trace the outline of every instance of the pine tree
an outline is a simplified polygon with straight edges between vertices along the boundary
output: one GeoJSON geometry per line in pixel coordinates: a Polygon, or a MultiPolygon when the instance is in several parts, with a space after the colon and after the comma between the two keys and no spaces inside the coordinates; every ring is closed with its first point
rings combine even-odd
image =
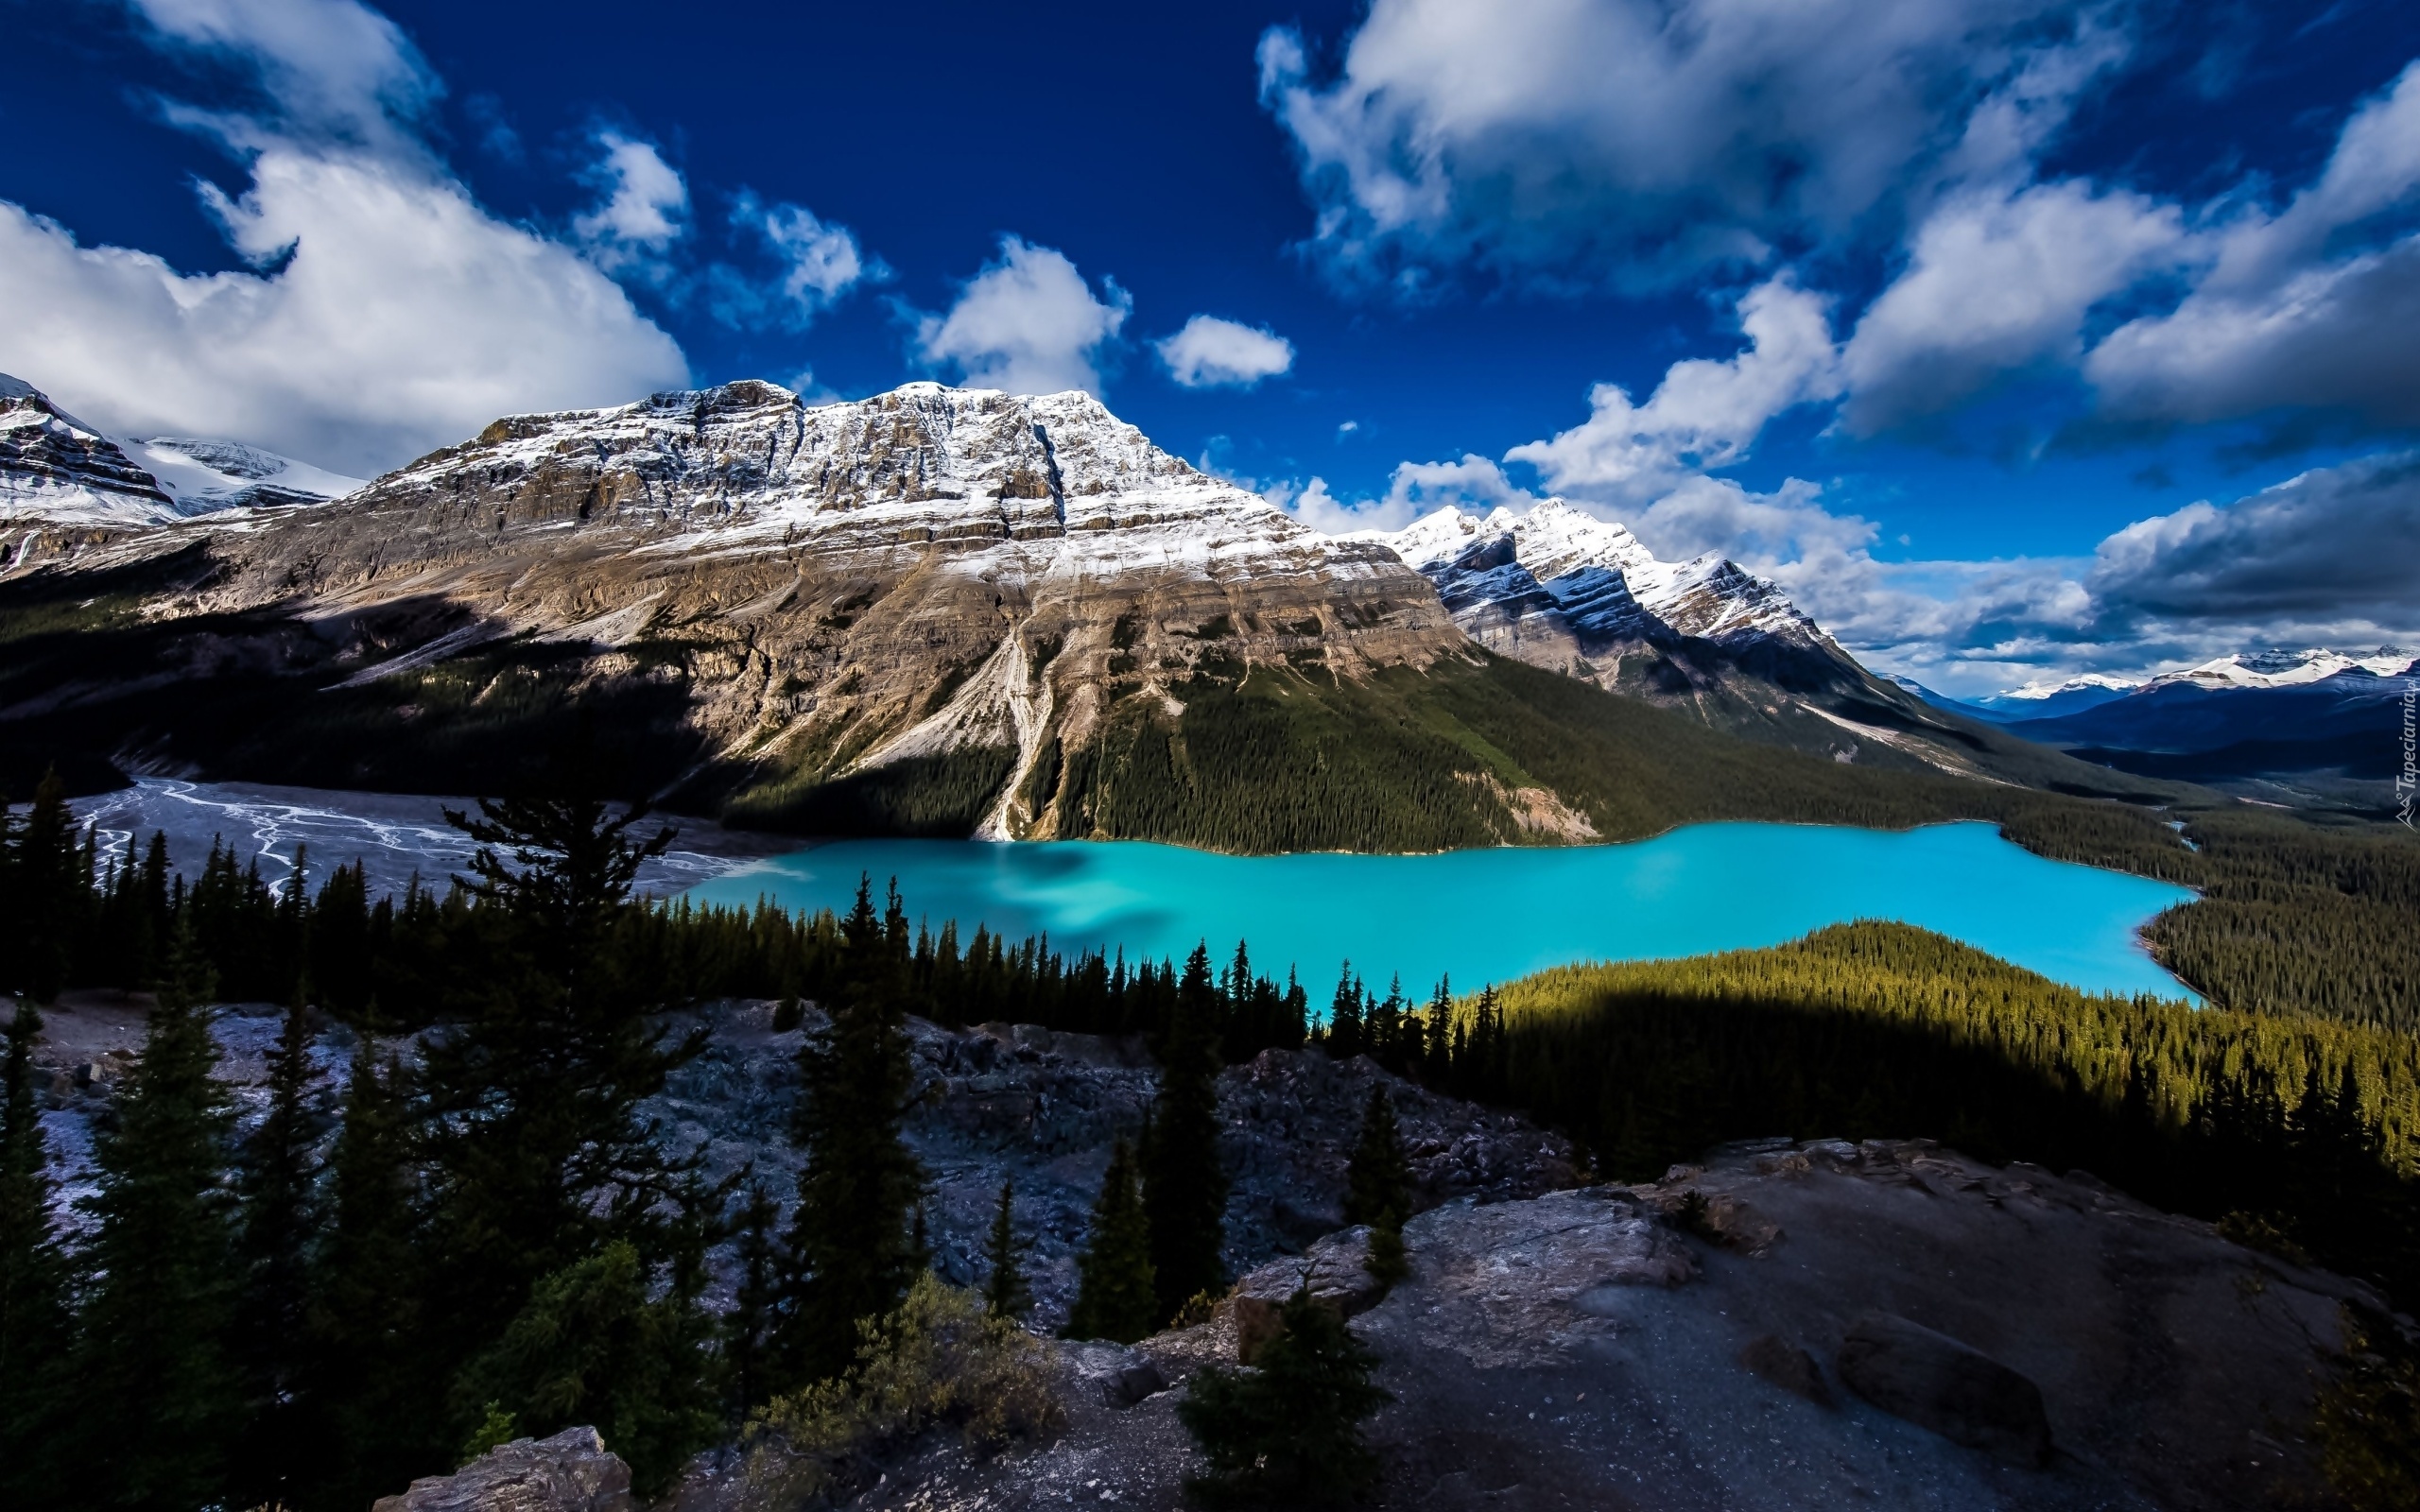
{"type": "Polygon", "coordinates": [[[1349,960],[1344,963],[1337,988],[1332,998],[1324,1038],[1326,1050],[1334,1059],[1344,1060],[1362,1053],[1367,1047],[1364,1040],[1361,1005],[1363,990],[1360,981],[1353,974],[1349,960]]]}
{"type": "Polygon", "coordinates": [[[646,1266],[685,1287],[695,1280],[720,1200],[697,1178],[702,1155],[672,1156],[637,1108],[704,1044],[702,1030],[673,1041],[648,1017],[663,996],[614,943],[638,869],[670,842],[669,829],[635,841],[636,812],[615,816],[571,774],[554,797],[482,802],[480,817],[447,816],[476,842],[465,931],[484,948],[456,1004],[459,1029],[428,1042],[418,1079],[432,1163],[430,1306],[422,1320],[434,1347],[458,1367],[499,1337],[544,1275],[559,1274],[617,1240],[631,1243],[646,1266]]]}
{"type": "Polygon", "coordinates": [[[1400,1228],[1409,1209],[1409,1168],[1390,1097],[1384,1084],[1374,1085],[1365,1105],[1362,1122],[1349,1161],[1345,1217],[1348,1224],[1400,1228]]]}
{"type": "Polygon", "coordinates": [[[1391,1285],[1404,1276],[1406,1267],[1402,1230],[1410,1207],[1409,1169],[1390,1098],[1382,1083],[1373,1087],[1348,1169],[1347,1223],[1371,1226],[1368,1269],[1382,1283],[1391,1285]]]}
{"type": "Polygon", "coordinates": [[[234,1480],[246,1503],[281,1505],[289,1500],[302,1472],[298,1392],[302,1376],[308,1282],[306,1260],[315,1240],[316,1129],[307,1099],[312,1079],[308,1010],[299,990],[268,1063],[268,1109],[262,1123],[244,1143],[239,1160],[241,1209],[237,1259],[245,1279],[237,1311],[237,1352],[252,1418],[240,1448],[234,1480]]]}
{"type": "Polygon", "coordinates": [[[0,1505],[27,1512],[71,1505],[65,1463],[58,1453],[63,1430],[60,1409],[67,1383],[63,1356],[72,1332],[69,1301],[71,1268],[52,1219],[53,1194],[30,1058],[42,1020],[29,1004],[20,1002],[7,1029],[7,1052],[0,1065],[0,1505]]]}
{"type": "Polygon", "coordinates": [[[739,1275],[733,1306],[722,1321],[722,1354],[725,1400],[730,1417],[740,1419],[773,1395],[769,1351],[777,1333],[785,1263],[776,1230],[780,1208],[762,1182],[752,1182],[735,1226],[739,1275]]]}
{"type": "Polygon", "coordinates": [[[1015,1320],[1031,1305],[1031,1294],[1023,1270],[1023,1247],[1014,1232],[1012,1212],[1013,1180],[1003,1179],[994,1223],[986,1243],[986,1257],[989,1267],[985,1295],[987,1312],[994,1317],[1015,1320]]]}
{"type": "Polygon", "coordinates": [[[1214,1027],[1219,1006],[1205,946],[1198,944],[1188,960],[1161,1049],[1161,1081],[1143,1151],[1144,1201],[1161,1323],[1174,1317],[1194,1296],[1219,1291],[1227,1280],[1220,1256],[1229,1179],[1219,1163],[1217,1145],[1221,1128],[1217,1107],[1217,1077],[1220,1063],[1214,1027]]]}
{"type": "Polygon", "coordinates": [[[922,1267],[911,1228],[922,1197],[924,1172],[901,1138],[912,1083],[898,947],[891,926],[873,913],[869,879],[862,879],[855,906],[842,925],[842,979],[830,1005],[830,1026],[801,1050],[802,1092],[793,1135],[805,1155],[790,1242],[795,1298],[780,1353],[793,1383],[839,1375],[850,1366],[859,1340],[858,1321],[890,1313],[922,1267]]]}
{"type": "Polygon", "coordinates": [[[242,1423],[240,1380],[228,1342],[240,1286],[229,1168],[233,1122],[231,1098],[213,1074],[217,1056],[202,1004],[211,989],[188,932],[181,932],[172,959],[172,975],[152,1016],[143,1050],[122,1091],[117,1127],[97,1139],[98,1191],[84,1203],[96,1223],[89,1260],[98,1279],[81,1316],[81,1344],[75,1366],[81,1424],[99,1438],[83,1459],[90,1505],[196,1508],[220,1502],[227,1488],[228,1455],[242,1423]],[[144,1425],[139,1435],[116,1432],[125,1422],[144,1425]]]}
{"type": "Polygon", "coordinates": [[[1367,1486],[1376,1477],[1376,1459],[1360,1437],[1359,1423],[1392,1397],[1371,1382],[1377,1357],[1354,1336],[1337,1313],[1299,1290],[1281,1311],[1281,1333],[1261,1350],[1256,1368],[1238,1372],[1212,1366],[1198,1373],[1176,1412],[1210,1463],[1211,1474],[1191,1485],[1211,1499],[1243,1498],[1292,1506],[1341,1501],[1367,1486]]]}
{"type": "Polygon", "coordinates": [[[18,930],[13,958],[6,963],[19,980],[10,985],[26,991],[38,1003],[50,1003],[66,984],[72,945],[77,937],[85,897],[78,888],[78,850],[76,828],[63,785],[55,768],[46,772],[16,838],[13,860],[18,930]]]}
{"type": "Polygon", "coordinates": [[[304,1412],[320,1451],[309,1471],[316,1503],[334,1506],[359,1506],[435,1467],[445,1468],[444,1389],[454,1362],[424,1328],[424,1213],[419,1174],[420,1144],[404,1067],[362,1040],[353,1058],[336,1142],[328,1160],[325,1231],[312,1264],[306,1318],[309,1333],[304,1412]]]}
{"type": "Polygon", "coordinates": [[[1128,1344],[1151,1334],[1169,1314],[1160,1307],[1153,1271],[1148,1221],[1137,1187],[1136,1166],[1131,1145],[1122,1138],[1115,1143],[1100,1192],[1092,1211],[1085,1250],[1080,1260],[1080,1292],[1063,1332],[1071,1338],[1099,1338],[1128,1344]]]}

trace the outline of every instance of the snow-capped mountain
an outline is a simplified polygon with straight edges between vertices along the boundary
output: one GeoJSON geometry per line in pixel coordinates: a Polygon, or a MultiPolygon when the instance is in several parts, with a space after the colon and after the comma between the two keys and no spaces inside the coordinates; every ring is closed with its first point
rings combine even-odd
{"type": "Polygon", "coordinates": [[[0,526],[31,524],[108,529],[141,528],[227,509],[323,502],[362,487],[364,481],[329,472],[262,449],[228,441],[174,438],[113,439],[62,409],[28,383],[0,373],[0,526]]]}
{"type": "Polygon", "coordinates": [[[260,448],[235,442],[188,438],[129,438],[124,444],[130,456],[150,472],[161,490],[169,495],[179,515],[189,517],[233,508],[274,507],[322,503],[365,488],[368,480],[338,474],[260,448]]]}
{"type": "Polygon", "coordinates": [[[2184,684],[2206,688],[2276,688],[2309,684],[2347,673],[2360,677],[2390,677],[2407,675],[2413,666],[2415,653],[2409,649],[2384,645],[2370,651],[2350,653],[2325,648],[2256,650],[2219,658],[2190,668],[2152,678],[2143,685],[2147,688],[2184,684]]]}
{"type": "Polygon", "coordinates": [[[1777,585],[1712,552],[1679,563],[1663,561],[1621,524],[1601,521],[1560,499],[1547,499],[1521,515],[1501,507],[1484,516],[1447,507],[1393,532],[1362,532],[1349,538],[1385,546],[1431,580],[1457,625],[1489,650],[1677,710],[1730,732],[1849,761],[1878,761],[1975,773],[1999,760],[2002,752],[1945,721],[1926,698],[1873,677],[1792,603],[1777,585]]]}
{"type": "Polygon", "coordinates": [[[59,407],[29,384],[0,373],[0,526],[32,521],[71,525],[143,525],[176,519],[175,503],[149,472],[133,463],[114,441],[59,407]]]}
{"type": "Polygon", "coordinates": [[[1830,645],[1829,639],[1773,585],[1713,552],[1676,564],[1660,561],[1624,525],[1603,522],[1554,497],[1519,515],[1501,507],[1484,517],[1447,506],[1393,533],[1361,532],[1433,579],[1476,640],[1512,646],[1569,638],[1586,658],[1588,646],[1670,634],[1731,645],[1772,639],[1801,649],[1830,645]]]}
{"type": "Polygon", "coordinates": [[[1333,679],[1467,656],[1467,644],[1426,581],[1376,544],[1335,540],[1161,450],[1081,391],[1031,398],[919,383],[859,402],[811,405],[777,385],[749,381],[602,409],[507,418],[332,505],[216,534],[208,608],[245,613],[268,605],[361,627],[356,685],[475,661],[498,642],[580,647],[634,696],[666,686],[663,645],[679,644],[684,725],[703,733],[722,774],[752,771],[782,791],[931,770],[990,792],[987,834],[1086,833],[1090,768],[1076,759],[1118,730],[1182,716],[1185,689],[1234,685],[1254,664],[1333,679]]]}

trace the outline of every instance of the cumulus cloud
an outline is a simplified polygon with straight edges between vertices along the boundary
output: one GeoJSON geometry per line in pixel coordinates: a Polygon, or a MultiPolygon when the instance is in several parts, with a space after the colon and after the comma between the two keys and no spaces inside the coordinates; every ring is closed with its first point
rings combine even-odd
{"type": "Polygon", "coordinates": [[[1737,310],[1749,348],[1725,360],[1691,359],[1672,364],[1645,404],[1634,404],[1625,388],[1601,383],[1591,391],[1592,413],[1586,422],[1547,439],[1512,448],[1505,459],[1534,466],[1550,488],[1601,498],[1628,500],[1661,495],[1687,474],[1740,460],[1769,420],[1799,404],[1834,398],[1841,387],[1825,300],[1783,276],[1756,287],[1740,300],[1737,310]]]}
{"type": "Polygon", "coordinates": [[[171,114],[245,146],[281,138],[336,142],[404,156],[421,156],[424,150],[415,129],[444,91],[441,82],[392,21],[354,0],[134,0],[130,8],[164,47],[216,59],[250,76],[263,97],[258,109],[244,113],[210,112],[172,104],[171,114]]]}
{"type": "Polygon", "coordinates": [[[250,77],[259,97],[242,113],[170,111],[237,151],[252,180],[239,197],[201,186],[203,203],[253,270],[194,276],[139,249],[83,245],[60,224],[0,202],[0,298],[13,313],[0,327],[0,365],[117,433],[215,435],[261,443],[343,472],[371,474],[473,433],[503,412],[615,403],[687,379],[678,344],[636,310],[619,286],[568,246],[489,214],[428,149],[421,129],[442,86],[392,22],[353,0],[141,0],[137,11],[163,50],[229,65],[250,77]]]}
{"type": "Polygon", "coordinates": [[[1248,387],[1290,370],[1295,353],[1291,343],[1272,332],[1205,314],[1196,314],[1174,335],[1153,344],[1173,380],[1184,387],[1248,387]]]}
{"type": "Polygon", "coordinates": [[[1843,354],[1843,373],[1851,393],[1844,414],[1852,429],[1867,433],[1949,409],[2002,373],[2048,361],[2070,366],[2083,356],[2085,318],[2094,305],[2187,254],[2185,220],[2179,208],[2127,192],[2100,193],[2083,182],[2066,181],[2008,190],[1996,184],[1953,196],[1930,214],[1914,235],[1907,268],[1864,313],[1843,354]]]}
{"type": "Polygon", "coordinates": [[[1103,282],[1103,297],[1097,297],[1074,264],[1063,253],[1006,235],[1000,243],[1000,256],[968,282],[946,314],[925,316],[918,323],[915,340],[918,356],[927,364],[957,369],[968,384],[1028,395],[1081,389],[1099,394],[1102,382],[1099,360],[1103,347],[1117,335],[1131,310],[1131,298],[1110,279],[1103,282]]]}
{"type": "Polygon", "coordinates": [[[2080,370],[2096,387],[2103,412],[2119,420],[2202,423],[2285,409],[2338,411],[2391,427],[2420,423],[2420,236],[2395,234],[2392,217],[2420,194],[2420,63],[2411,65],[2386,93],[2352,112],[2321,176],[2273,213],[2247,185],[2198,209],[2072,180],[2035,184],[2012,170],[1947,190],[1915,231],[1906,268],[1864,315],[1844,354],[1849,428],[1869,433],[1957,404],[2001,373],[2039,365],[2080,370]],[[2184,290],[2088,344],[2096,306],[2146,296],[2147,282],[2175,278],[2184,290]]]}
{"type": "Polygon", "coordinates": [[[670,276],[665,256],[688,231],[689,196],[685,180],[662,156],[654,145],[608,129],[595,134],[598,157],[586,176],[604,197],[596,207],[574,217],[573,230],[599,265],[611,271],[639,271],[660,279],[670,276]]]}
{"type": "Polygon", "coordinates": [[[1462,264],[1516,275],[1660,282],[1715,264],[1760,264],[1780,242],[1839,243],[1928,177],[1962,144],[1972,156],[1994,135],[2042,134],[2071,89],[2058,67],[2034,67],[2041,55],[2122,52],[2123,40],[2079,20],[2076,0],[1575,0],[1481,8],[1450,0],[1374,0],[1332,77],[1321,77],[1298,31],[1272,28],[1259,45],[1262,100],[1291,138],[1319,216],[1312,245],[1341,273],[1410,290],[1462,264]],[[1964,127],[1985,101],[1998,109],[1970,142],[1964,127]]]}
{"type": "MultiPolygon", "coordinates": [[[[764,327],[801,332],[859,284],[886,280],[891,272],[879,259],[867,256],[851,229],[824,221],[805,207],[786,201],[769,204],[752,191],[742,191],[735,198],[731,216],[732,231],[773,263],[772,272],[751,271],[725,262],[709,263],[697,277],[709,314],[719,322],[737,329],[764,327]]],[[[688,289],[675,288],[675,295],[685,297],[688,289]]]]}
{"type": "Polygon", "coordinates": [[[2203,502],[2127,526],[2100,542],[2085,583],[2107,619],[2130,626],[2139,620],[2184,621],[2228,626],[2367,624],[2420,627],[2420,452],[2384,454],[2309,472],[2224,507],[2203,502]]]}
{"type": "Polygon", "coordinates": [[[364,476],[474,433],[502,413],[615,403],[686,380],[685,361],[673,340],[636,311],[621,289],[571,250],[490,215],[457,184],[370,159],[279,148],[256,158],[251,192],[221,206],[223,223],[237,250],[262,260],[293,249],[273,273],[182,274],[154,254],[115,247],[82,247],[58,223],[0,203],[0,302],[14,313],[0,327],[0,368],[36,384],[75,412],[117,433],[233,437],[364,476]]]}

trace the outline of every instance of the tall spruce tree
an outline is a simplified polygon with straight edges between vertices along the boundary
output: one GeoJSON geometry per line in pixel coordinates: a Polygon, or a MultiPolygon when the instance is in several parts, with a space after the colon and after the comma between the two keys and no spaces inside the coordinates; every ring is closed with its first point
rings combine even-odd
{"type": "Polygon", "coordinates": [[[1023,1270],[1023,1247],[1013,1228],[1013,1179],[1004,1179],[999,1193],[994,1223],[987,1238],[986,1256],[989,1271],[985,1288],[986,1311],[994,1317],[1011,1320],[1018,1319],[1032,1303],[1031,1292],[1023,1270]]]}
{"type": "Polygon", "coordinates": [[[78,888],[78,850],[76,827],[63,784],[55,768],[46,772],[15,839],[13,864],[17,936],[9,965],[18,980],[9,985],[28,993],[37,1003],[51,1003],[64,985],[87,892],[78,888]]]}
{"type": "Polygon", "coordinates": [[[1224,1211],[1230,1183],[1218,1157],[1217,1076],[1221,1065],[1216,1029],[1220,1006],[1204,943],[1196,945],[1179,984],[1174,1009],[1160,1047],[1161,1078],[1143,1153],[1144,1200],[1161,1322],[1173,1318],[1195,1295],[1220,1290],[1227,1281],[1221,1259],[1224,1211]]]}
{"type": "Polygon", "coordinates": [[[780,1354],[793,1383],[839,1375],[850,1366],[859,1341],[858,1321],[890,1313],[923,1266],[912,1228],[925,1187],[922,1167],[903,1143],[902,1130],[912,1086],[912,1066],[905,1029],[904,915],[893,891],[890,912],[899,924],[873,913],[868,879],[862,879],[854,907],[841,925],[840,982],[828,1005],[830,1024],[801,1050],[802,1091],[793,1134],[805,1155],[789,1246],[794,1273],[794,1300],[786,1320],[780,1354]]]}
{"type": "Polygon", "coordinates": [[[778,1328],[785,1262],[778,1235],[779,1205],[762,1182],[752,1182],[735,1226],[739,1274],[732,1309],[722,1318],[723,1397],[729,1416],[738,1420],[773,1396],[771,1349],[778,1328]]]}
{"type": "Polygon", "coordinates": [[[1085,1249],[1079,1260],[1080,1292],[1063,1332],[1069,1337],[1105,1339],[1128,1344],[1151,1334],[1169,1314],[1161,1309],[1151,1261],[1149,1226],[1137,1182],[1137,1171],[1132,1149],[1122,1137],[1114,1145],[1111,1160],[1090,1218],[1085,1249]]]}
{"type": "Polygon", "coordinates": [[[0,1506],[34,1512],[73,1505],[62,1448],[66,1348],[72,1335],[69,1304],[71,1267],[59,1237],[52,1211],[54,1196],[30,1057],[42,1022],[31,1005],[20,1002],[8,1024],[5,1059],[0,1059],[0,1506]]]}
{"type": "Polygon", "coordinates": [[[1409,1165],[1390,1096],[1383,1083],[1372,1087],[1348,1167],[1348,1193],[1344,1212],[1347,1223],[1399,1228],[1407,1216],[1410,1200],[1409,1165]]]}
{"type": "Polygon", "coordinates": [[[81,1459],[89,1505],[132,1508],[192,1508],[216,1504],[227,1496],[230,1453],[243,1423],[240,1375],[228,1345],[242,1281],[235,1256],[232,1098],[213,1074],[217,1057],[203,1003],[211,993],[208,974],[196,958],[190,931],[181,931],[141,1054],[122,1088],[116,1126],[95,1140],[98,1189],[84,1204],[96,1225],[89,1251],[95,1280],[80,1318],[80,1344],[75,1366],[79,1422],[94,1441],[81,1459]]]}
{"type": "Polygon", "coordinates": [[[1373,1087],[1348,1168],[1347,1223],[1370,1225],[1368,1269],[1381,1282],[1390,1285],[1403,1277],[1407,1269],[1402,1231],[1410,1205],[1409,1167],[1389,1094],[1382,1083],[1373,1087]]]}
{"type": "Polygon", "coordinates": [[[1364,1040],[1362,1015],[1363,988],[1348,959],[1343,965],[1337,988],[1332,998],[1322,1041],[1333,1058],[1343,1060],[1362,1053],[1367,1047],[1364,1040]]]}
{"type": "Polygon", "coordinates": [[[391,1056],[382,1057],[365,1038],[354,1055],[327,1176],[325,1229],[313,1260],[306,1318],[309,1335],[304,1403],[317,1452],[308,1472],[313,1505],[359,1506],[444,1465],[450,1443],[443,1410],[450,1359],[423,1325],[427,1251],[420,1163],[421,1140],[403,1064],[391,1056]]]}
{"type": "Polygon", "coordinates": [[[251,1418],[237,1455],[233,1483],[247,1504],[285,1505],[306,1476],[301,1459],[306,1435],[300,1414],[308,1292],[307,1260],[316,1239],[317,1128],[307,1096],[313,1080],[309,1011],[300,988],[268,1060],[268,1108],[262,1122],[244,1142],[238,1165],[242,1212],[237,1251],[244,1281],[237,1309],[236,1357],[244,1375],[251,1418]]]}
{"type": "Polygon", "coordinates": [[[459,1027],[428,1042],[419,1078],[433,1165],[431,1297],[422,1325],[458,1369],[501,1335],[544,1277],[562,1273],[617,1241],[629,1243],[648,1273],[683,1290],[694,1284],[719,1200],[698,1178],[700,1156],[674,1157],[637,1108],[703,1046],[702,1030],[676,1041],[649,1021],[663,995],[615,945],[639,868],[669,844],[669,829],[634,840],[638,811],[617,816],[568,771],[552,796],[482,801],[479,818],[449,812],[448,818],[479,844],[471,863],[474,925],[486,941],[484,958],[456,1005],[459,1027]]]}

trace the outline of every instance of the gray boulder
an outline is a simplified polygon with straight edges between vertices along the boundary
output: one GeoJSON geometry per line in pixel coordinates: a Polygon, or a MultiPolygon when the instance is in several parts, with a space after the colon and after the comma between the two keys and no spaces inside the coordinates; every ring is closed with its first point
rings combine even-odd
{"type": "Polygon", "coordinates": [[[2036,1466],[2048,1463],[2053,1445],[2041,1392],[2033,1382],[1959,1341],[1893,1314],[1870,1312],[1860,1315],[1848,1332],[1838,1355],[1838,1372],[1848,1387],[1880,1409],[1916,1423],[1956,1442],[2014,1463],[2036,1466]]]}
{"type": "Polygon", "coordinates": [[[1238,1363],[1253,1365],[1260,1351],[1282,1332],[1281,1310],[1299,1289],[1343,1318],[1350,1318],[1378,1304],[1386,1289],[1368,1270],[1370,1227],[1358,1226],[1320,1239],[1304,1256],[1271,1262],[1238,1280],[1227,1302],[1234,1317],[1238,1363]]]}
{"type": "Polygon", "coordinates": [[[544,1440],[519,1439],[502,1445],[448,1476],[417,1479],[404,1494],[378,1499],[372,1512],[635,1512],[628,1465],[606,1450],[596,1428],[571,1428],[544,1440]]]}

